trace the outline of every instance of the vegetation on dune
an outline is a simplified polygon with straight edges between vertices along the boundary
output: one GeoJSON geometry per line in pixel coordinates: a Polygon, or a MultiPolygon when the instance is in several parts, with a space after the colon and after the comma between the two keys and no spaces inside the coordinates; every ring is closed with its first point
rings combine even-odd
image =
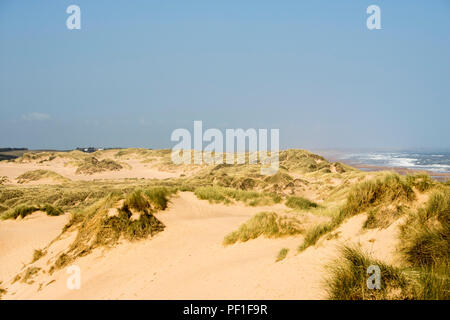
{"type": "Polygon", "coordinates": [[[334,230],[338,225],[334,219],[330,222],[322,223],[317,225],[310,229],[306,232],[305,237],[302,244],[299,246],[298,251],[300,252],[311,246],[316,244],[317,242],[323,235],[328,233],[334,230]]]}
{"type": "Polygon", "coordinates": [[[286,258],[287,255],[289,251],[290,250],[286,248],[282,248],[279,252],[276,259],[276,262],[278,262],[286,258]]]}
{"type": "Polygon", "coordinates": [[[46,254],[46,251],[38,249],[36,249],[35,251],[34,249],[33,257],[31,263],[33,263],[40,259],[40,258],[46,254]]]}
{"type": "Polygon", "coordinates": [[[405,211],[404,206],[400,205],[387,205],[389,206],[378,208],[373,208],[368,211],[368,217],[363,226],[363,228],[367,229],[380,228],[386,228],[390,226],[393,222],[403,215],[405,211]]]}
{"type": "Polygon", "coordinates": [[[450,297],[450,288],[448,279],[449,269],[448,265],[440,265],[440,267],[401,268],[395,267],[372,258],[358,249],[349,247],[343,247],[341,251],[341,258],[337,260],[329,268],[329,277],[326,283],[328,294],[330,299],[346,300],[383,300],[387,299],[392,300],[400,299],[431,300],[448,300],[450,297]],[[378,266],[380,270],[381,289],[369,289],[367,284],[369,277],[368,271],[369,266],[378,266]]]}
{"type": "MultiPolygon", "coordinates": [[[[8,218],[4,215],[11,215],[16,207],[22,206],[41,207],[36,204],[49,204],[64,211],[73,213],[84,209],[105,198],[112,193],[124,197],[137,189],[148,189],[156,187],[161,188],[166,188],[172,192],[181,185],[174,181],[153,181],[145,180],[131,179],[122,181],[87,181],[73,182],[61,185],[18,186],[0,186],[0,219],[8,218]]],[[[163,208],[165,205],[166,201],[157,195],[148,195],[155,197],[155,202],[154,206],[163,208]],[[160,198],[160,202],[156,201],[160,198]]],[[[154,192],[161,192],[156,189],[154,192]]]]}
{"type": "Polygon", "coordinates": [[[427,191],[428,190],[432,188],[435,184],[428,174],[417,174],[415,175],[408,175],[406,179],[407,179],[407,183],[411,186],[416,188],[421,192],[427,191]]]}
{"type": "Polygon", "coordinates": [[[369,220],[365,223],[365,227],[378,226],[382,223],[385,227],[398,216],[402,201],[407,203],[415,199],[414,191],[406,178],[401,177],[397,174],[389,174],[381,178],[361,182],[350,189],[345,203],[342,208],[337,209],[330,222],[320,224],[307,231],[304,241],[299,247],[298,251],[302,251],[310,246],[315,245],[322,236],[336,229],[348,218],[369,209],[373,209],[369,213],[369,220]],[[396,211],[391,211],[385,207],[396,205],[396,211]],[[389,216],[389,220],[381,220],[389,216]],[[379,207],[376,209],[372,208],[379,207]]]}
{"type": "Polygon", "coordinates": [[[200,187],[196,188],[194,192],[197,197],[202,200],[207,200],[212,203],[221,203],[229,204],[235,201],[240,201],[250,206],[270,205],[281,202],[281,198],[279,195],[272,193],[268,193],[253,191],[248,191],[235,189],[231,188],[227,188],[216,186],[207,186],[205,187],[200,187]]]}
{"type": "Polygon", "coordinates": [[[6,176],[0,176],[0,185],[1,185],[5,184],[10,183],[10,179],[6,176]]]}
{"type": "Polygon", "coordinates": [[[140,189],[132,191],[124,197],[122,195],[112,194],[80,212],[73,213],[71,221],[64,228],[64,232],[76,226],[78,231],[77,236],[67,252],[62,253],[57,259],[51,271],[63,267],[77,257],[88,254],[93,249],[99,246],[111,246],[115,244],[122,238],[133,241],[146,238],[164,230],[165,226],[154,216],[155,212],[166,209],[170,196],[177,190],[161,187],[152,187],[154,188],[140,189]]]}
{"type": "Polygon", "coordinates": [[[415,213],[410,214],[407,221],[403,226],[401,230],[402,247],[401,248],[406,259],[411,265],[421,267],[425,266],[434,267],[442,265],[448,265],[450,248],[449,246],[450,236],[450,187],[444,190],[440,190],[433,192],[424,207],[420,209],[415,213]]]}
{"type": "Polygon", "coordinates": [[[391,266],[368,256],[358,249],[350,247],[343,247],[341,250],[342,259],[337,260],[330,267],[330,276],[326,283],[328,292],[330,299],[345,300],[384,300],[411,299],[413,296],[413,289],[410,283],[400,269],[391,266]],[[367,282],[369,275],[367,272],[369,266],[379,266],[381,273],[381,289],[369,289],[367,282]]]}
{"type": "Polygon", "coordinates": [[[3,295],[7,293],[7,290],[1,287],[0,288],[0,301],[2,297],[2,295],[3,295]]]}
{"type": "MultiPolygon", "coordinates": [[[[449,268],[450,210],[450,188],[445,187],[434,190],[426,204],[417,211],[410,210],[405,224],[401,227],[400,238],[400,251],[403,255],[408,266],[402,269],[397,268],[375,261],[356,249],[344,248],[342,253],[343,257],[332,269],[329,285],[330,297],[336,299],[435,299],[447,300],[450,298],[449,268]],[[366,285],[367,275],[365,271],[369,265],[375,265],[381,267],[381,278],[383,282],[381,290],[368,290],[366,285]]],[[[429,190],[428,186],[420,190],[429,190]]]]}
{"type": "Polygon", "coordinates": [[[286,203],[284,204],[288,207],[295,209],[302,210],[306,210],[312,208],[317,208],[318,206],[317,204],[305,198],[296,196],[290,196],[289,198],[288,196],[286,203]]]}
{"type": "Polygon", "coordinates": [[[51,179],[58,182],[62,182],[61,183],[70,181],[70,179],[66,178],[55,172],[49,170],[45,170],[39,169],[40,170],[35,170],[26,172],[18,177],[17,179],[19,184],[27,183],[32,181],[36,181],[44,179],[51,179]]]}
{"type": "Polygon", "coordinates": [[[118,158],[121,158],[132,155],[136,155],[139,157],[145,157],[153,155],[155,152],[160,150],[155,150],[140,148],[130,148],[128,149],[122,149],[116,152],[114,156],[118,158]]]}
{"type": "Polygon", "coordinates": [[[264,236],[268,238],[273,238],[286,236],[299,234],[303,232],[303,229],[298,220],[292,217],[282,217],[273,212],[262,212],[257,214],[241,225],[237,230],[232,232],[225,237],[223,243],[225,245],[235,244],[238,241],[245,242],[251,239],[257,238],[260,236],[264,236]]]}
{"type": "Polygon", "coordinates": [[[63,210],[60,209],[49,204],[46,204],[42,206],[35,206],[21,205],[4,213],[1,215],[1,219],[5,220],[6,219],[15,219],[20,216],[22,218],[24,218],[34,212],[39,211],[43,211],[47,213],[47,215],[52,216],[56,216],[64,214],[63,210]]]}
{"type": "Polygon", "coordinates": [[[352,216],[358,213],[360,213],[369,208],[382,203],[392,203],[399,200],[410,201],[414,200],[415,196],[410,184],[402,177],[397,174],[390,174],[383,177],[385,178],[366,181],[357,185],[348,193],[346,205],[342,208],[345,216],[352,216]]]}
{"type": "Polygon", "coordinates": [[[20,274],[16,275],[16,276],[13,281],[13,283],[19,281],[19,280],[23,283],[30,284],[34,283],[34,280],[32,280],[39,272],[42,269],[38,267],[28,267],[20,274]]]}
{"type": "Polygon", "coordinates": [[[99,161],[96,157],[89,157],[84,159],[83,163],[80,164],[76,171],[77,174],[86,174],[90,175],[96,173],[107,171],[119,171],[124,167],[112,159],[104,159],[99,161]]]}

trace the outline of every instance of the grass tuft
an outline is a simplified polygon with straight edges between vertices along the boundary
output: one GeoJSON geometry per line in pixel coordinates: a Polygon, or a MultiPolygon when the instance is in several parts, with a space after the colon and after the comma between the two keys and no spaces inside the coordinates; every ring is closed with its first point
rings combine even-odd
{"type": "Polygon", "coordinates": [[[359,213],[369,208],[377,205],[381,203],[392,203],[395,201],[411,201],[415,198],[414,193],[410,185],[405,181],[405,179],[396,174],[390,174],[381,179],[371,180],[363,182],[355,186],[349,193],[347,197],[347,201],[343,209],[344,215],[348,217],[359,213]]]}
{"type": "Polygon", "coordinates": [[[342,257],[334,262],[330,267],[330,276],[327,282],[329,298],[335,300],[386,300],[411,299],[413,296],[413,291],[409,282],[401,270],[374,259],[368,256],[358,249],[345,246],[340,249],[342,257]],[[367,283],[369,276],[367,272],[370,265],[378,266],[381,272],[380,275],[381,285],[381,289],[369,289],[367,283]]]}
{"type": "Polygon", "coordinates": [[[319,205],[305,198],[296,196],[290,196],[285,203],[287,207],[300,210],[306,210],[312,208],[317,208],[318,206],[319,205]]]}
{"type": "Polygon", "coordinates": [[[34,251],[32,261],[31,263],[34,263],[35,262],[45,255],[47,253],[43,250],[37,249],[35,250],[34,251]]]}
{"type": "Polygon", "coordinates": [[[262,212],[255,215],[242,225],[235,231],[227,235],[224,239],[223,244],[226,245],[234,244],[238,241],[245,242],[251,239],[257,238],[260,236],[264,236],[268,238],[273,238],[286,236],[299,234],[303,232],[303,229],[295,218],[281,217],[273,212],[262,212]]]}
{"type": "Polygon", "coordinates": [[[289,250],[288,248],[282,248],[279,252],[276,259],[276,262],[278,262],[286,258],[287,254],[288,254],[289,250]]]}
{"type": "Polygon", "coordinates": [[[401,250],[408,262],[414,266],[434,266],[442,264],[448,264],[450,248],[449,249],[450,231],[450,188],[443,191],[436,191],[432,193],[429,199],[423,208],[419,209],[415,214],[411,213],[406,224],[401,229],[401,235],[402,243],[401,250]]]}

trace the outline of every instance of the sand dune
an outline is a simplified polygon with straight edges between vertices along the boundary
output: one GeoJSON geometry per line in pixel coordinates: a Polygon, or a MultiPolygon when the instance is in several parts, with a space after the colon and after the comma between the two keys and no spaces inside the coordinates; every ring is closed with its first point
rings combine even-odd
{"type": "MultiPolygon", "coordinates": [[[[220,167],[202,171],[197,177],[194,168],[191,173],[194,179],[170,180],[181,175],[186,169],[162,171],[160,167],[146,165],[139,159],[132,158],[122,159],[130,166],[121,170],[87,175],[76,174],[74,167],[68,166],[60,159],[49,165],[35,162],[25,163],[0,162],[0,175],[6,175],[15,181],[12,185],[1,187],[0,192],[11,212],[21,204],[16,200],[31,190],[27,184],[38,186],[49,182],[45,180],[33,181],[22,186],[15,179],[24,172],[46,167],[72,181],[98,179],[113,180],[107,183],[76,184],[69,181],[67,189],[62,185],[42,187],[47,194],[38,198],[57,205],[60,197],[69,197],[60,204],[73,213],[79,211],[84,214],[83,223],[93,223],[98,220],[85,219],[91,205],[105,200],[108,196],[102,189],[113,190],[118,195],[122,187],[127,188],[126,195],[146,187],[155,185],[153,181],[163,181],[176,186],[178,191],[172,195],[167,209],[153,212],[155,216],[166,228],[154,236],[133,241],[123,237],[111,246],[101,245],[76,256],[67,264],[54,268],[61,255],[69,252],[81,229],[77,224],[62,232],[71,215],[49,216],[39,210],[23,218],[0,220],[0,288],[4,289],[1,299],[328,299],[330,269],[340,257],[343,245],[360,249],[372,257],[390,265],[402,267],[406,264],[398,249],[400,244],[399,230],[411,216],[404,214],[425,206],[431,195],[417,189],[426,187],[428,182],[420,180],[420,187],[411,188],[412,195],[402,195],[408,189],[398,177],[383,173],[359,173],[350,168],[345,173],[331,172],[326,161],[319,159],[320,167],[314,167],[315,158],[303,151],[287,151],[293,159],[283,166],[296,168],[297,161],[304,161],[309,169],[283,173],[270,179],[259,177],[246,167],[220,167]],[[347,217],[330,230],[322,234],[303,251],[297,249],[317,226],[326,226],[339,216],[353,186],[377,177],[386,178],[379,188],[397,188],[394,195],[380,189],[377,194],[387,193],[388,197],[382,198],[376,212],[371,211],[360,202],[361,209],[347,217]],[[263,236],[225,246],[224,238],[261,212],[275,212],[280,217],[295,218],[305,231],[301,234],[269,238],[263,236]],[[246,188],[250,185],[255,186],[250,190],[220,187],[204,190],[206,196],[215,201],[200,200],[193,192],[184,191],[193,185],[199,188],[212,183],[229,183],[246,188]],[[79,266],[81,273],[81,289],[70,290],[66,285],[69,275],[66,269],[72,265],[79,266]],[[368,228],[364,227],[371,213],[373,219],[386,219],[389,223],[368,228]],[[39,260],[32,262],[33,253],[38,248],[46,252],[39,260]],[[277,263],[277,256],[282,248],[289,249],[286,257],[277,263]],[[298,203],[287,207],[291,195],[297,196],[298,203]],[[144,178],[141,182],[126,182],[129,177],[144,178]],[[220,192],[229,192],[228,205],[220,192]],[[309,201],[298,195],[317,202],[308,208],[309,201]],[[272,200],[275,193],[282,201],[272,200]],[[264,200],[250,205],[254,199],[264,200]],[[265,196],[259,199],[258,192],[265,196]]],[[[108,215],[111,210],[117,216],[125,201],[123,196],[113,200],[113,206],[106,207],[108,215]]],[[[136,222],[142,213],[134,211],[133,216],[136,222]]]]}
{"type": "MultiPolygon", "coordinates": [[[[32,285],[17,283],[13,284],[4,298],[26,299],[211,299],[325,299],[323,283],[326,274],[325,265],[336,258],[338,241],[330,241],[315,248],[311,248],[300,254],[294,254],[301,238],[293,237],[274,239],[261,238],[225,247],[221,244],[224,236],[258,211],[268,209],[282,212],[287,209],[282,205],[255,208],[239,205],[228,206],[211,204],[203,200],[199,200],[191,193],[181,193],[173,202],[168,210],[159,214],[158,218],[167,226],[167,230],[151,239],[132,243],[124,241],[113,249],[98,249],[94,253],[79,259],[73,263],[81,268],[82,285],[80,290],[68,290],[66,286],[67,275],[65,269],[52,274],[40,274],[32,285]],[[278,252],[282,247],[290,248],[291,253],[284,261],[274,262],[278,252]]],[[[7,235],[11,246],[20,240],[24,241],[23,234],[40,227],[53,228],[53,232],[44,237],[37,232],[41,246],[58,232],[66,217],[62,217],[51,226],[40,214],[23,221],[1,221],[0,225],[3,235],[7,235]]],[[[32,248],[38,244],[30,237],[22,255],[9,255],[9,275],[25,258],[30,259],[32,248]]],[[[341,227],[344,240],[353,239],[360,229],[362,217],[356,217],[341,227]]],[[[386,248],[381,246],[379,254],[386,255],[386,248]]],[[[371,234],[370,239],[377,238],[377,234],[371,234]]],[[[59,245],[57,240],[50,248],[59,245]]],[[[378,238],[382,240],[384,236],[380,234],[378,238]]]]}

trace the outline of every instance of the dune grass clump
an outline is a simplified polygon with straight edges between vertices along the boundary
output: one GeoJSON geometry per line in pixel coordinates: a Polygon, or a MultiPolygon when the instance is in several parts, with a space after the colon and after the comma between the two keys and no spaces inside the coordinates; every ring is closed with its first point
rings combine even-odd
{"type": "Polygon", "coordinates": [[[241,225],[237,230],[232,232],[225,237],[223,243],[225,245],[235,244],[238,241],[245,242],[251,239],[255,239],[260,236],[264,236],[268,238],[274,238],[299,234],[303,232],[303,229],[295,218],[281,217],[273,212],[262,212],[255,215],[246,222],[241,225]]]}
{"type": "Polygon", "coordinates": [[[289,196],[285,204],[288,207],[295,209],[302,210],[306,210],[312,208],[317,208],[318,204],[305,198],[296,196],[289,196]]]}
{"type": "Polygon", "coordinates": [[[330,267],[330,276],[327,280],[327,290],[330,299],[339,300],[383,300],[387,299],[392,300],[405,299],[409,299],[413,298],[413,289],[411,284],[401,270],[370,257],[358,249],[346,246],[341,248],[341,258],[337,260],[330,267]],[[369,276],[367,270],[371,265],[380,267],[381,275],[380,273],[381,289],[369,289],[367,283],[369,276]]]}
{"type": "Polygon", "coordinates": [[[22,283],[30,284],[34,283],[34,280],[32,280],[37,274],[41,269],[42,268],[36,267],[28,267],[22,274],[20,277],[22,283]]]}
{"type": "Polygon", "coordinates": [[[49,204],[45,204],[44,206],[39,209],[47,213],[47,215],[52,216],[58,216],[64,214],[63,210],[57,207],[53,206],[49,204]]]}
{"type": "Polygon", "coordinates": [[[447,187],[442,190],[436,190],[430,196],[426,204],[416,212],[410,212],[408,219],[405,224],[401,227],[400,238],[401,239],[400,250],[406,260],[413,269],[416,283],[415,292],[416,299],[435,299],[446,300],[450,299],[450,283],[449,279],[450,271],[449,257],[450,249],[449,243],[450,237],[450,188],[447,187]]]}
{"type": "Polygon", "coordinates": [[[170,195],[177,191],[174,189],[170,189],[163,187],[153,187],[143,190],[139,189],[130,194],[125,200],[124,205],[137,210],[143,212],[147,210],[154,211],[164,210],[168,207],[169,199],[170,195]]]}
{"type": "Polygon", "coordinates": [[[416,188],[421,192],[424,192],[432,188],[435,184],[428,174],[420,173],[421,174],[412,175],[408,175],[406,179],[408,184],[416,188]]]}
{"type": "Polygon", "coordinates": [[[254,191],[233,189],[234,188],[228,188],[217,186],[207,186],[205,187],[199,187],[195,189],[194,193],[199,199],[203,200],[207,200],[211,203],[222,203],[229,204],[235,201],[240,201],[250,206],[269,205],[281,202],[281,197],[274,193],[267,193],[254,191]]]}
{"type": "Polygon", "coordinates": [[[84,158],[84,162],[80,164],[76,171],[77,174],[84,174],[91,175],[95,173],[103,172],[108,171],[117,171],[122,170],[123,166],[113,160],[109,159],[99,160],[94,157],[89,157],[85,159],[84,158]]]}
{"type": "Polygon", "coordinates": [[[145,194],[156,210],[164,210],[167,208],[169,201],[169,196],[177,191],[166,188],[164,187],[154,187],[145,190],[145,194]]]}
{"type": "Polygon", "coordinates": [[[286,258],[287,254],[288,254],[289,250],[288,248],[282,248],[279,252],[276,259],[276,262],[278,262],[286,258]]]}
{"type": "Polygon", "coordinates": [[[34,250],[32,261],[31,263],[33,263],[38,260],[47,253],[46,252],[46,251],[38,249],[34,250]]]}
{"type": "Polygon", "coordinates": [[[7,290],[1,287],[0,288],[0,301],[2,297],[2,296],[7,293],[7,290]]]}
{"type": "Polygon", "coordinates": [[[19,217],[24,218],[29,215],[37,211],[43,211],[47,213],[47,215],[52,216],[57,216],[65,213],[60,209],[49,204],[45,204],[47,205],[41,206],[40,206],[21,205],[15,208],[4,213],[1,217],[3,220],[8,219],[16,219],[19,217]]]}
{"type": "Polygon", "coordinates": [[[17,177],[18,183],[20,184],[27,183],[32,181],[36,181],[44,179],[51,179],[58,182],[67,182],[71,180],[55,172],[48,170],[44,170],[40,169],[38,170],[28,171],[17,177]]]}
{"type": "Polygon", "coordinates": [[[387,227],[397,218],[403,213],[403,209],[402,202],[408,202],[414,200],[415,196],[411,186],[406,179],[396,174],[390,174],[382,178],[362,182],[352,188],[348,193],[346,202],[342,208],[333,216],[331,221],[317,225],[308,231],[303,242],[297,250],[302,251],[310,246],[315,245],[322,235],[329,233],[337,228],[348,218],[364,211],[370,208],[368,219],[364,225],[365,228],[387,227]]]}
{"type": "Polygon", "coordinates": [[[211,203],[220,203],[218,202],[230,203],[231,201],[225,197],[220,187],[215,187],[210,186],[206,187],[200,187],[195,189],[194,193],[197,197],[198,198],[202,200],[207,200],[211,203]]]}
{"type": "Polygon", "coordinates": [[[381,179],[371,180],[360,183],[351,189],[347,197],[347,201],[343,209],[343,213],[348,217],[359,213],[369,208],[377,205],[381,203],[392,203],[395,201],[412,201],[415,197],[414,193],[410,185],[405,181],[405,179],[396,174],[390,174],[381,179]]]}
{"type": "Polygon", "coordinates": [[[24,218],[29,215],[36,211],[40,210],[40,208],[35,206],[22,205],[18,207],[17,207],[12,211],[12,215],[9,217],[15,219],[20,216],[22,218],[24,218]]]}
{"type": "Polygon", "coordinates": [[[51,269],[51,272],[65,266],[76,258],[82,256],[86,255],[95,248],[101,246],[113,246],[122,238],[132,241],[146,238],[164,230],[165,225],[153,215],[157,211],[166,209],[169,200],[169,196],[177,190],[161,187],[155,187],[146,189],[138,189],[131,192],[124,198],[119,194],[111,194],[103,199],[79,212],[73,213],[71,221],[64,227],[63,232],[76,227],[78,231],[77,236],[67,252],[60,255],[51,269]]]}
{"type": "Polygon", "coordinates": [[[425,267],[415,268],[414,273],[416,276],[415,278],[416,284],[414,292],[415,299],[428,300],[450,300],[450,280],[449,282],[450,267],[447,262],[446,264],[443,263],[441,264],[425,267]]]}
{"type": "Polygon", "coordinates": [[[151,208],[151,205],[149,201],[143,195],[143,194],[142,190],[137,190],[132,193],[126,198],[124,203],[123,208],[127,207],[132,208],[138,211],[144,212],[146,210],[151,208]]]}
{"type": "Polygon", "coordinates": [[[442,191],[435,191],[430,197],[425,206],[409,216],[406,224],[402,227],[401,232],[402,245],[401,249],[407,261],[414,266],[437,266],[441,264],[448,264],[450,248],[449,244],[450,238],[450,187],[442,191]]]}
{"type": "Polygon", "coordinates": [[[303,251],[307,248],[316,244],[319,239],[324,235],[332,231],[336,228],[337,225],[336,222],[331,221],[333,222],[322,223],[318,225],[307,231],[307,232],[304,239],[302,244],[299,246],[298,250],[299,252],[303,251]]]}

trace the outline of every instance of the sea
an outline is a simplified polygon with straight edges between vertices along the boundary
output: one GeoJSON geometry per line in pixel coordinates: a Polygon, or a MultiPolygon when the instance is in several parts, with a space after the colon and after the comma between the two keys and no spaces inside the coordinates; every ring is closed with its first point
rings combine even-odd
{"type": "Polygon", "coordinates": [[[379,151],[375,152],[371,151],[354,151],[332,150],[320,150],[317,153],[332,161],[338,161],[359,167],[363,170],[370,171],[372,167],[400,168],[421,171],[428,171],[440,174],[450,173],[450,151],[439,152],[421,151],[379,151]],[[369,166],[366,168],[363,166],[369,166]]]}

